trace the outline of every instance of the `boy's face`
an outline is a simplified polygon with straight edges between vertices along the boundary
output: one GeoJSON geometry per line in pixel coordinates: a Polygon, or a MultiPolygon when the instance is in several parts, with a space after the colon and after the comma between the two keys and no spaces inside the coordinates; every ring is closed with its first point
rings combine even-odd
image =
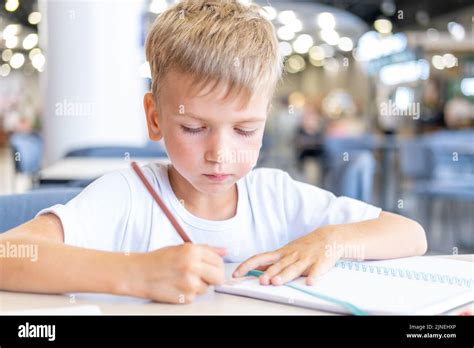
{"type": "Polygon", "coordinates": [[[150,139],[156,141],[163,138],[170,159],[177,172],[199,192],[211,195],[224,193],[238,180],[249,172],[257,161],[268,111],[269,98],[265,92],[254,96],[242,110],[239,98],[229,98],[222,100],[226,90],[224,85],[209,93],[211,86],[207,86],[194,97],[188,93],[191,81],[190,76],[172,70],[165,77],[161,86],[158,104],[154,101],[152,93],[146,93],[144,101],[150,139]]]}

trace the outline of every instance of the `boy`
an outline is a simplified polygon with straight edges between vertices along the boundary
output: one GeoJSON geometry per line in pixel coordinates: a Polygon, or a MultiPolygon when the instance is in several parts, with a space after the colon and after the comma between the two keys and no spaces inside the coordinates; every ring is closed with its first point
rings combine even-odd
{"type": "Polygon", "coordinates": [[[255,268],[266,270],[260,279],[262,285],[280,285],[302,275],[307,277],[308,285],[331,268],[340,257],[352,258],[351,250],[359,250],[357,258],[382,259],[424,254],[427,247],[423,228],[415,222],[356,200],[340,197],[315,187],[292,180],[287,173],[276,169],[252,169],[257,160],[271,96],[280,77],[281,65],[274,29],[255,6],[247,7],[234,0],[215,1],[186,0],[165,11],[153,25],[146,41],[146,55],[152,71],[152,92],[145,95],[144,104],[150,138],[155,141],[163,139],[172,165],[150,164],[142,170],[195,244],[184,243],[131,169],[114,172],[99,178],[66,205],[56,205],[40,212],[35,219],[0,236],[1,243],[38,245],[38,262],[19,259],[1,259],[0,287],[7,290],[52,293],[81,292],[97,292],[136,296],[162,302],[187,303],[212,286],[224,281],[224,262],[242,262],[233,274],[238,277],[255,268]]]}

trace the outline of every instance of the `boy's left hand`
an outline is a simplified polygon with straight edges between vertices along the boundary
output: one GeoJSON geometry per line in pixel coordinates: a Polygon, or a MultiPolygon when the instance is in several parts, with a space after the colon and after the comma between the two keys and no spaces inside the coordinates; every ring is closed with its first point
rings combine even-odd
{"type": "Polygon", "coordinates": [[[333,247],[335,242],[333,235],[334,230],[321,228],[305,236],[295,240],[283,247],[274,251],[258,254],[251,257],[239,265],[233,274],[233,277],[238,277],[245,276],[248,271],[256,269],[266,271],[259,278],[261,285],[281,285],[294,279],[302,275],[307,276],[306,285],[313,285],[316,278],[322,275],[331,269],[342,255],[338,252],[341,248],[333,247]]]}

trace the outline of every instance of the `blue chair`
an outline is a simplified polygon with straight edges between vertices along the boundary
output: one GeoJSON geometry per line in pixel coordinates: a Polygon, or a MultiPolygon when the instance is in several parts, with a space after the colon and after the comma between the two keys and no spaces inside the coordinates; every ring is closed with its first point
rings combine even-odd
{"type": "Polygon", "coordinates": [[[0,196],[0,233],[5,232],[10,229],[26,222],[30,220],[41,210],[56,204],[62,204],[66,203],[80,193],[82,189],[76,188],[72,189],[61,189],[39,190],[23,194],[5,195],[0,196]]]}
{"type": "Polygon", "coordinates": [[[474,132],[470,131],[443,131],[403,142],[400,147],[400,166],[403,177],[411,181],[411,187],[410,191],[420,194],[436,195],[438,190],[441,196],[449,196],[449,191],[452,187],[452,195],[454,198],[463,196],[462,191],[470,192],[474,186],[474,132]]]}
{"type": "Polygon", "coordinates": [[[366,134],[366,135],[354,137],[328,137],[324,139],[323,145],[324,151],[327,157],[338,156],[342,157],[345,152],[349,154],[355,151],[371,151],[375,149],[377,145],[377,141],[374,135],[366,134]]]}
{"type": "Polygon", "coordinates": [[[43,142],[40,136],[35,133],[15,133],[10,136],[10,145],[13,151],[14,163],[16,173],[34,174],[38,173],[41,167],[41,162],[43,154],[43,142]]]}
{"type": "Polygon", "coordinates": [[[456,152],[460,149],[464,151],[474,148],[474,131],[468,130],[460,131],[442,131],[417,137],[418,138],[400,141],[400,168],[402,173],[405,178],[413,180],[424,180],[429,179],[436,175],[436,170],[440,170],[441,158],[437,157],[437,153],[446,153],[445,149],[449,148],[456,152]]]}
{"type": "MultiPolygon", "coordinates": [[[[168,156],[163,146],[157,142],[149,141],[144,147],[124,146],[101,146],[81,148],[70,151],[66,153],[65,157],[84,157],[107,158],[123,158],[127,156],[132,159],[134,158],[147,157],[153,158],[166,157],[168,156]]],[[[81,187],[83,188],[90,184],[94,179],[90,180],[77,180],[65,182],[61,182],[60,186],[71,187],[81,187]]],[[[58,185],[58,183],[52,183],[47,180],[40,180],[40,187],[54,187],[58,185]]]]}
{"type": "Polygon", "coordinates": [[[326,179],[326,188],[338,196],[345,196],[371,203],[372,199],[373,181],[376,165],[374,157],[371,151],[353,151],[349,154],[349,158],[345,161],[341,156],[332,157],[329,161],[326,179]]]}
{"type": "Polygon", "coordinates": [[[146,146],[142,147],[128,146],[101,146],[82,148],[69,151],[64,157],[116,157],[114,158],[128,156],[132,158],[141,157],[167,157],[167,154],[165,150],[159,143],[153,142],[149,142],[146,146]]]}
{"type": "Polygon", "coordinates": [[[370,134],[367,134],[362,136],[338,137],[325,137],[322,144],[323,154],[322,168],[323,170],[323,176],[326,177],[330,168],[331,164],[335,159],[338,161],[344,157],[360,151],[369,151],[373,152],[376,145],[376,140],[374,136],[370,134]]]}
{"type": "Polygon", "coordinates": [[[412,180],[427,179],[431,174],[431,165],[428,160],[428,156],[426,146],[426,141],[422,138],[418,138],[400,141],[399,157],[401,173],[406,178],[412,180]]]}
{"type": "Polygon", "coordinates": [[[457,184],[461,181],[466,184],[474,186],[474,137],[472,143],[446,144],[433,144],[429,150],[429,155],[432,166],[432,180],[453,182],[457,184]]]}
{"type": "MultiPolygon", "coordinates": [[[[458,219],[448,214],[444,217],[436,215],[442,223],[443,235],[436,239],[433,233],[434,206],[436,202],[442,203],[442,211],[455,204],[459,207],[467,207],[474,202],[474,132],[469,130],[464,131],[442,131],[412,139],[401,144],[400,153],[400,162],[402,174],[409,184],[408,192],[416,196],[423,203],[424,211],[423,215],[424,226],[433,249],[441,248],[446,246],[441,237],[448,234],[452,234],[452,241],[457,245],[456,239],[458,234],[462,234],[461,227],[466,227],[459,223],[458,219]],[[460,226],[453,227],[454,223],[460,226]]],[[[471,241],[464,246],[472,249],[474,245],[471,241]]]]}

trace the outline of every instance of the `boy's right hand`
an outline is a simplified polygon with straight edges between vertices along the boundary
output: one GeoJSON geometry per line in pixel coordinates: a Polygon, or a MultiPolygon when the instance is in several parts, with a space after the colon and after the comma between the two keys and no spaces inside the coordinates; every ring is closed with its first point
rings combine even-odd
{"type": "Polygon", "coordinates": [[[131,254],[135,261],[131,277],[133,283],[130,286],[132,295],[151,299],[158,302],[179,303],[191,303],[197,295],[204,294],[210,285],[218,285],[223,283],[225,277],[223,257],[226,253],[226,249],[203,245],[186,243],[181,245],[166,247],[151,252],[140,254],[131,254]]]}

